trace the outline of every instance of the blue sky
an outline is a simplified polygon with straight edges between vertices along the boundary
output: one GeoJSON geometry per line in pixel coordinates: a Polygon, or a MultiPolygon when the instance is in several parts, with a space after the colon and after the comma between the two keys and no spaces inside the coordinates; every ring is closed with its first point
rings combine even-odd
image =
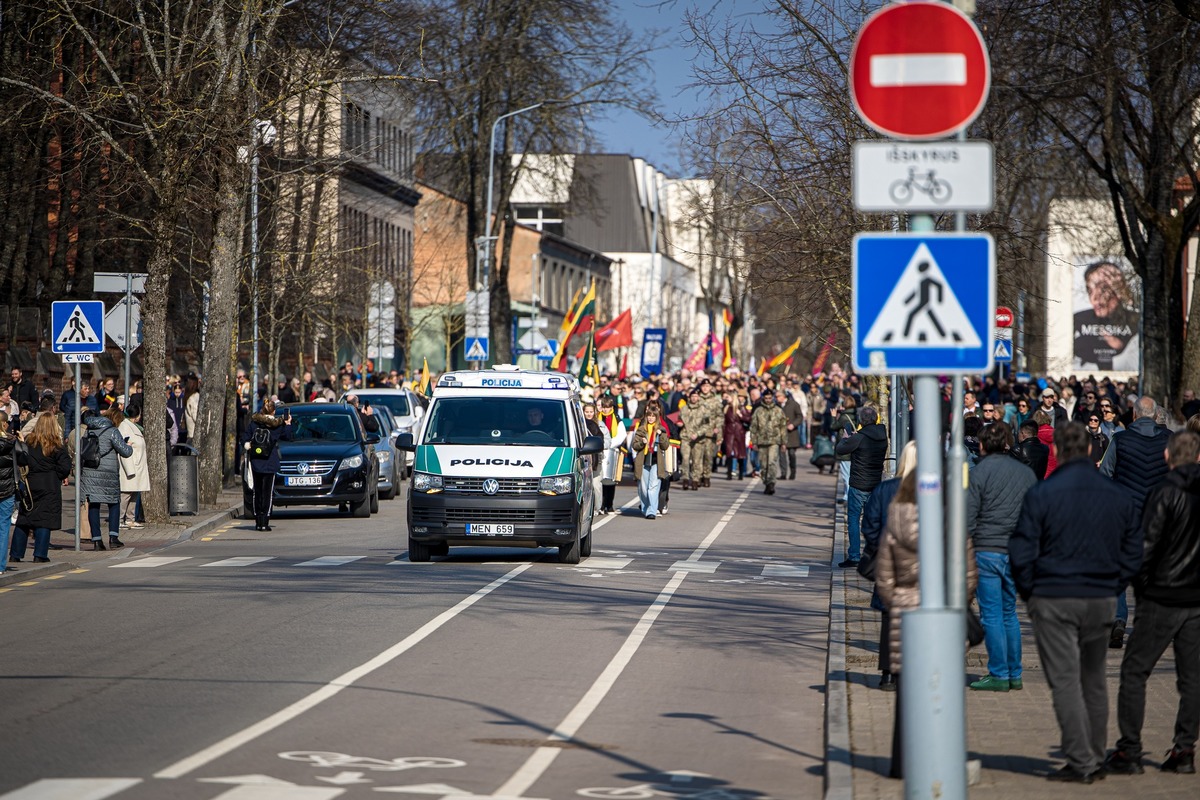
{"type": "MultiPolygon", "coordinates": [[[[658,40],[659,47],[651,56],[657,88],[665,117],[694,111],[702,102],[696,90],[683,88],[694,80],[691,72],[694,53],[685,43],[684,15],[689,7],[708,8],[710,13],[722,16],[750,13],[763,8],[765,0],[628,0],[612,0],[617,13],[635,32],[651,29],[663,31],[658,40]]],[[[673,177],[685,177],[680,173],[677,141],[679,137],[666,128],[657,128],[636,114],[614,108],[592,119],[601,152],[624,153],[643,158],[673,177]]]]}

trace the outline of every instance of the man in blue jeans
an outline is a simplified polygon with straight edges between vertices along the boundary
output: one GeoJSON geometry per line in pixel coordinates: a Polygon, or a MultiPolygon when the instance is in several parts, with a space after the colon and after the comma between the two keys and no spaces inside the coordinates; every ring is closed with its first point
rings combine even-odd
{"type": "Polygon", "coordinates": [[[1021,656],[1021,634],[1016,602],[1017,597],[1008,557],[1009,540],[1016,526],[1025,495],[1038,481],[1034,471],[1008,452],[1012,444],[1011,428],[1001,420],[981,429],[979,438],[982,457],[971,472],[967,501],[966,526],[972,538],[979,575],[977,593],[988,658],[988,676],[970,684],[970,689],[982,691],[1006,691],[1023,688],[1021,656]]]}
{"type": "Polygon", "coordinates": [[[845,560],[839,563],[839,568],[853,568],[857,566],[861,555],[860,528],[863,508],[872,490],[881,482],[883,466],[888,447],[888,437],[885,427],[878,423],[878,411],[869,405],[860,409],[858,416],[861,427],[856,433],[838,442],[835,449],[836,455],[850,455],[850,471],[847,498],[847,548],[845,560]]]}

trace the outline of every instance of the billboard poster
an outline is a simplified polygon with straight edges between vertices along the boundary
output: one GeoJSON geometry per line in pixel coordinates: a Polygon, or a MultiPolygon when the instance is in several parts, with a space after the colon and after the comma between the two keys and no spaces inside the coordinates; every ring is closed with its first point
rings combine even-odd
{"type": "Polygon", "coordinates": [[[1133,269],[1122,256],[1097,256],[1080,257],[1074,264],[1072,300],[1074,341],[1073,367],[1077,370],[1138,372],[1139,368],[1140,283],[1133,269]]]}

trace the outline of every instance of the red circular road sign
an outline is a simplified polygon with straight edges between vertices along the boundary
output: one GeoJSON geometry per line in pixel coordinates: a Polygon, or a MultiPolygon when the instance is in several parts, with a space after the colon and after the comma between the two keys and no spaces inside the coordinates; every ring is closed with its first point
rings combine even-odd
{"type": "Polygon", "coordinates": [[[1014,319],[1013,311],[1009,308],[1005,307],[998,307],[996,311],[995,320],[995,324],[999,327],[1005,328],[1012,326],[1014,319]]]}
{"type": "Polygon", "coordinates": [[[990,64],[981,34],[966,15],[946,2],[917,1],[889,5],[869,16],[858,35],[851,55],[850,78],[851,96],[857,111],[867,124],[884,135],[904,139],[923,140],[943,138],[966,127],[978,116],[986,101],[990,83],[990,64]]]}

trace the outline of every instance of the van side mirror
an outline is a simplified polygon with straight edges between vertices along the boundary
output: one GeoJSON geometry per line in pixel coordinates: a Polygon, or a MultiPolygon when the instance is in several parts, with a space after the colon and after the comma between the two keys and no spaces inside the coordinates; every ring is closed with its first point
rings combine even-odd
{"type": "Polygon", "coordinates": [[[588,436],[584,438],[582,445],[579,449],[578,454],[582,456],[598,454],[603,451],[603,439],[599,436],[588,436]]]}
{"type": "Polygon", "coordinates": [[[413,435],[410,433],[402,433],[397,437],[396,446],[403,451],[415,451],[415,445],[413,435]]]}

